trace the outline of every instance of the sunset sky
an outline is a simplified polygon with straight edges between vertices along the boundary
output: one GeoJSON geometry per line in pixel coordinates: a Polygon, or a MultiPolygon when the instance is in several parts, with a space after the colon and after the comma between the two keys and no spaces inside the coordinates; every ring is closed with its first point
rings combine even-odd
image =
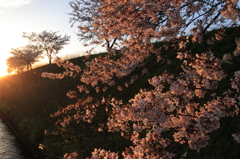
{"type": "Polygon", "coordinates": [[[68,15],[72,10],[68,3],[72,0],[0,0],[0,45],[1,43],[0,52],[0,75],[6,74],[6,68],[5,64],[6,58],[10,56],[9,52],[11,51],[11,48],[16,48],[27,44],[27,40],[21,37],[23,32],[35,32],[39,33],[45,30],[59,31],[59,34],[63,35],[66,34],[71,36],[70,44],[65,46],[63,50],[60,51],[59,56],[63,56],[67,54],[74,54],[86,50],[86,48],[83,48],[76,35],[77,30],[77,26],[71,27],[69,21],[70,16],[68,15]]]}

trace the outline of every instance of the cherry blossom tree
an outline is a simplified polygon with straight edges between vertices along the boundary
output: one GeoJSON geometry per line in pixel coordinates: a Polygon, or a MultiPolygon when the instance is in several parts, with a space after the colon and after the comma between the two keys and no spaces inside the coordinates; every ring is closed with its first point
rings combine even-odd
{"type": "Polygon", "coordinates": [[[24,69],[28,70],[32,69],[32,64],[38,61],[39,57],[40,59],[43,52],[41,49],[36,46],[31,45],[27,45],[25,46],[14,49],[13,48],[11,52],[10,53],[14,56],[10,56],[7,60],[8,72],[10,73],[17,70],[17,72],[20,72],[24,70],[24,69]]]}
{"type": "MultiPolygon", "coordinates": [[[[240,75],[239,70],[233,66],[239,59],[240,51],[240,37],[235,38],[235,48],[219,56],[217,48],[221,42],[229,36],[226,32],[228,27],[235,27],[235,32],[239,32],[239,0],[160,0],[156,1],[150,0],[101,0],[99,1],[90,1],[98,3],[96,14],[84,31],[87,33],[97,35],[95,40],[111,39],[118,38],[121,48],[119,52],[112,50],[107,54],[86,62],[86,68],[82,69],[69,62],[64,62],[59,59],[56,60],[57,65],[63,67],[67,70],[61,74],[42,73],[42,77],[59,78],[80,74],[80,79],[83,84],[78,86],[78,91],[70,91],[66,94],[71,98],[78,98],[77,94],[85,92],[86,96],[73,105],[69,105],[51,116],[56,117],[62,117],[56,122],[64,127],[73,121],[78,122],[82,121],[91,123],[97,113],[97,107],[104,107],[109,120],[105,124],[107,128],[99,126],[99,131],[105,129],[110,132],[120,132],[123,137],[129,139],[133,144],[120,154],[125,158],[173,158],[177,155],[175,150],[181,145],[187,145],[188,149],[181,152],[180,156],[185,157],[189,149],[198,151],[207,146],[210,139],[210,133],[220,128],[220,122],[222,118],[237,116],[239,112],[240,95],[239,97],[240,75]],[[127,94],[127,90],[139,80],[161,68],[165,70],[148,78],[148,82],[152,87],[140,90],[132,99],[125,101],[118,99],[118,95],[102,96],[101,101],[96,102],[96,98],[86,94],[91,94],[89,87],[93,87],[98,97],[113,87],[117,88],[119,92],[127,94]],[[181,68],[174,73],[163,67],[174,61],[181,61],[181,68]],[[154,46],[153,41],[161,41],[159,47],[154,46]],[[72,110],[77,110],[74,115],[66,115],[72,110]],[[205,35],[215,28],[210,37],[205,35]],[[197,53],[192,46],[199,46],[197,53]],[[224,84],[229,86],[225,88],[218,87],[224,84]],[[99,24],[99,19],[105,22],[99,24]]],[[[112,152],[97,147],[92,154],[92,158],[100,158],[104,156],[108,158],[118,158],[120,152],[112,152]]],[[[239,142],[239,132],[232,132],[232,139],[239,142]]],[[[75,7],[82,4],[74,2],[75,7]]]]}
{"type": "Polygon", "coordinates": [[[68,43],[70,40],[70,36],[65,35],[62,37],[61,35],[57,35],[58,32],[50,31],[46,31],[46,30],[40,33],[31,32],[33,33],[25,33],[24,31],[23,36],[25,38],[27,38],[30,43],[30,44],[35,45],[42,49],[45,53],[49,60],[49,64],[51,64],[52,60],[56,54],[58,54],[61,49],[63,49],[63,46],[68,44],[68,43]]]}
{"type": "Polygon", "coordinates": [[[13,57],[9,57],[6,61],[6,64],[8,68],[8,70],[7,68],[8,73],[13,73],[11,72],[16,71],[18,73],[23,72],[25,65],[25,63],[21,58],[12,56],[13,57]]]}
{"type": "MultiPolygon", "coordinates": [[[[74,0],[69,3],[70,7],[72,8],[72,12],[68,14],[72,17],[70,19],[71,27],[73,27],[76,23],[78,26],[78,30],[79,28],[77,35],[80,41],[84,42],[84,46],[94,45],[94,44],[98,46],[101,45],[107,49],[108,50],[110,50],[114,48],[117,44],[118,39],[122,39],[121,34],[117,36],[112,37],[108,32],[108,28],[105,28],[105,23],[108,23],[106,19],[102,19],[101,14],[104,14],[101,12],[99,12],[99,10],[101,3],[100,1],[92,0],[74,0]],[[99,25],[103,27],[98,27],[99,25]]],[[[91,53],[91,49],[87,52],[91,53]]]]}

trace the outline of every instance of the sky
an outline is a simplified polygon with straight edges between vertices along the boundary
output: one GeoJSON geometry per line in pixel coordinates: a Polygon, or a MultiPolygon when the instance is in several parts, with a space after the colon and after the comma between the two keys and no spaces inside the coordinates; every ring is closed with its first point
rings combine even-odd
{"type": "Polygon", "coordinates": [[[20,47],[28,44],[27,40],[22,37],[22,33],[25,32],[29,33],[34,32],[39,33],[45,30],[51,31],[59,31],[58,35],[59,34],[63,36],[66,34],[72,37],[71,38],[70,43],[63,48],[57,56],[65,56],[71,54],[76,54],[83,53],[88,49],[83,47],[81,42],[78,39],[76,34],[77,30],[77,25],[71,27],[69,20],[70,16],[67,14],[72,12],[71,8],[68,3],[72,0],[0,0],[0,76],[8,73],[6,71],[7,68],[5,64],[8,57],[12,55],[8,52],[10,52],[12,48],[20,47]]]}

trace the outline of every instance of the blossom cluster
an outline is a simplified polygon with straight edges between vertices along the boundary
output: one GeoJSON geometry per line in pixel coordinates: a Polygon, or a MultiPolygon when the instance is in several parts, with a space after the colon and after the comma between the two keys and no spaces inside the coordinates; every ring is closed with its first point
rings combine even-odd
{"type": "Polygon", "coordinates": [[[64,156],[64,159],[77,159],[78,158],[78,154],[75,152],[71,152],[73,153],[68,154],[70,153],[66,153],[64,156]]]}
{"type": "Polygon", "coordinates": [[[66,69],[65,70],[63,73],[52,73],[44,72],[42,73],[42,77],[46,78],[55,79],[62,79],[66,76],[72,76],[70,77],[74,76],[74,72],[76,72],[76,74],[75,75],[80,72],[81,72],[81,68],[77,65],[75,65],[69,61],[63,62],[65,61],[60,60],[62,59],[58,57],[56,57],[54,61],[58,67],[62,67],[66,69]]]}
{"type": "Polygon", "coordinates": [[[95,159],[99,159],[103,158],[110,159],[118,159],[119,158],[118,154],[113,152],[107,151],[103,149],[94,149],[94,152],[92,152],[92,157],[90,158],[95,159]]]}
{"type": "MultiPolygon", "coordinates": [[[[222,97],[214,96],[209,98],[205,96],[206,93],[217,88],[218,81],[221,81],[225,76],[222,71],[220,65],[217,61],[220,60],[211,55],[201,54],[203,55],[196,55],[195,64],[184,64],[184,70],[179,77],[175,77],[166,73],[152,78],[148,81],[156,88],[150,91],[143,90],[132,99],[130,100],[128,105],[122,105],[121,102],[115,101],[112,102],[113,110],[108,122],[109,131],[122,131],[123,136],[133,128],[133,133],[130,135],[131,139],[135,146],[130,148],[134,154],[129,158],[137,158],[145,156],[156,156],[162,148],[163,143],[158,143],[168,139],[161,139],[161,133],[174,128],[175,130],[173,136],[175,142],[182,144],[187,142],[190,149],[198,150],[208,145],[208,141],[210,138],[207,134],[219,128],[220,126],[220,118],[236,115],[239,113],[238,103],[239,101],[236,96],[230,97],[234,94],[231,91],[227,92],[226,91],[222,97]],[[204,98],[209,100],[204,104],[195,102],[197,98],[204,98]],[[160,148],[153,151],[150,145],[157,145],[150,142],[155,141],[160,148]],[[146,130],[146,136],[142,138],[135,137],[144,130],[146,130]],[[150,140],[148,135],[154,133],[154,138],[150,140]],[[170,86],[168,91],[164,91],[166,84],[170,86]],[[129,120],[134,123],[132,128],[129,124],[129,120]],[[209,75],[207,66],[213,72],[209,75]],[[204,66],[206,71],[199,71],[199,69],[203,69],[204,66]],[[211,61],[212,65],[211,65],[206,61],[211,61]],[[146,142],[147,146],[142,144],[146,142]],[[208,81],[208,85],[204,82],[208,81]]],[[[165,143],[165,147],[174,141],[168,141],[168,144],[165,143]]]]}
{"type": "Polygon", "coordinates": [[[52,117],[56,117],[61,116],[62,118],[57,120],[56,124],[60,124],[61,126],[66,127],[70,124],[71,121],[79,122],[82,121],[91,123],[92,121],[92,119],[96,113],[96,108],[97,108],[99,104],[98,100],[97,102],[94,102],[92,97],[91,96],[87,96],[87,97],[80,99],[79,98],[76,104],[71,104],[66,107],[65,107],[60,110],[59,110],[53,114],[49,115],[52,117]],[[66,114],[71,111],[72,111],[76,112],[71,116],[66,114]]]}

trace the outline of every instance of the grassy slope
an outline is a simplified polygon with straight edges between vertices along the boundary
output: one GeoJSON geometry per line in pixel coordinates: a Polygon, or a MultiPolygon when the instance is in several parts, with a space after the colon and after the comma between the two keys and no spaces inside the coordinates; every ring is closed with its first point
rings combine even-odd
{"type": "MultiPolygon", "coordinates": [[[[37,145],[43,142],[50,145],[51,153],[48,153],[51,157],[62,156],[62,153],[69,151],[73,151],[75,145],[79,149],[83,149],[81,152],[83,156],[88,156],[95,146],[108,149],[109,147],[115,151],[121,149],[121,146],[116,146],[115,142],[120,142],[119,138],[106,132],[102,133],[95,132],[94,126],[96,129],[97,127],[96,123],[83,125],[81,129],[79,129],[79,125],[72,125],[71,132],[70,129],[64,133],[63,132],[62,138],[50,138],[44,136],[44,130],[52,129],[55,121],[48,116],[55,112],[60,108],[74,102],[73,100],[69,99],[65,95],[67,91],[76,89],[76,85],[80,84],[79,78],[75,78],[75,79],[67,77],[62,80],[56,80],[46,79],[41,77],[41,72],[62,72],[63,68],[59,68],[54,64],[51,65],[43,66],[30,71],[15,75],[11,75],[0,79],[0,109],[13,119],[23,132],[27,133],[30,140],[37,145]],[[91,127],[92,136],[87,135],[83,131],[87,131],[88,127],[91,127]],[[94,138],[86,142],[80,139],[82,137],[94,138]],[[60,140],[66,138],[66,142],[60,140]],[[110,143],[114,141],[114,145],[110,143]],[[56,144],[51,145],[51,142],[56,144]],[[95,138],[94,135],[99,137],[95,138]]],[[[220,129],[211,134],[212,139],[208,147],[201,150],[200,155],[194,151],[189,151],[190,158],[239,158],[240,154],[239,150],[240,146],[232,139],[231,134],[232,130],[240,130],[239,117],[223,119],[222,124],[220,129]]],[[[126,101],[134,96],[139,90],[139,89],[144,87],[148,89],[153,88],[148,84],[147,79],[155,75],[159,75],[166,70],[177,75],[180,70],[181,61],[173,58],[171,63],[161,66],[155,61],[150,59],[148,67],[151,68],[151,72],[147,76],[143,76],[132,85],[121,92],[118,92],[115,87],[111,89],[111,93],[117,95],[118,98],[126,101]]],[[[225,53],[231,53],[235,47],[234,43],[235,37],[239,37],[240,33],[239,29],[233,29],[228,31],[227,35],[223,42],[219,43],[214,46],[211,46],[211,50],[215,53],[217,57],[221,57],[225,53]]],[[[209,47],[205,42],[202,44],[195,44],[191,46],[192,52],[197,53],[205,51],[209,47]]],[[[72,62],[79,65],[80,67],[84,67],[83,57],[70,60],[72,62]]],[[[230,69],[232,74],[235,69],[239,68],[239,60],[235,59],[235,63],[230,69]]],[[[124,85],[124,81],[130,80],[128,78],[118,80],[119,85],[124,85]]],[[[167,57],[177,52],[169,50],[165,56],[167,57]]],[[[138,68],[131,76],[136,74],[141,71],[142,68],[138,68]]],[[[96,120],[107,120],[100,117],[96,117],[96,120]]],[[[230,87],[223,84],[221,89],[228,87],[230,87]]],[[[122,145],[130,143],[123,141],[122,145]]],[[[93,58],[99,55],[95,55],[90,58],[93,58]]]]}

